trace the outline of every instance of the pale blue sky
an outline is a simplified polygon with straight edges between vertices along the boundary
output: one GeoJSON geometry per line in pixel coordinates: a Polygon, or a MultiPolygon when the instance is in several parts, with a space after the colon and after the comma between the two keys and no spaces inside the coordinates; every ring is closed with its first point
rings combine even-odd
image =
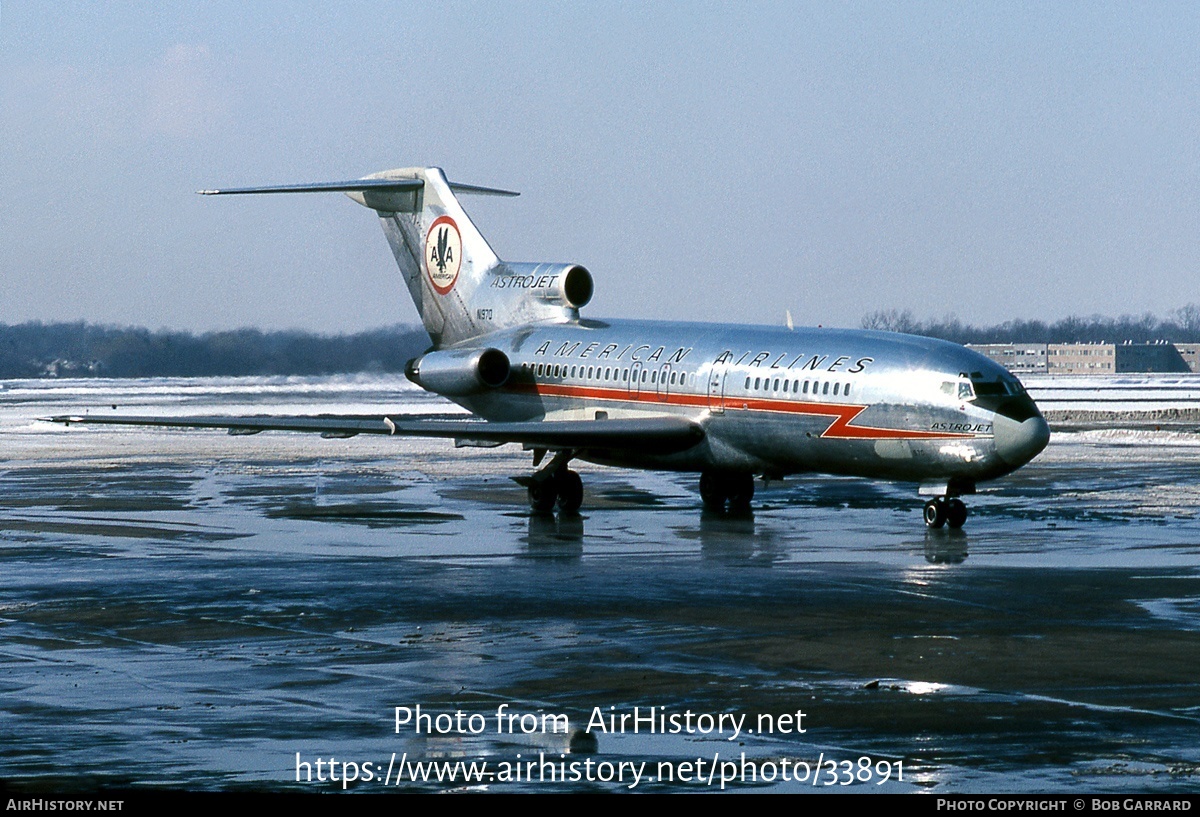
{"type": "Polygon", "coordinates": [[[434,163],[457,181],[519,189],[519,199],[468,199],[465,205],[503,259],[580,262],[597,278],[591,315],[779,323],[789,308],[799,324],[857,325],[863,313],[886,307],[986,324],[1016,317],[1165,312],[1200,298],[1200,7],[1188,4],[944,3],[560,3],[314,4],[253,2],[3,4],[0,10],[0,248],[0,322],[78,320],[190,329],[254,326],[340,332],[417,319],[372,213],[337,195],[212,200],[192,194],[202,187],[344,179],[391,167],[434,163]]]}

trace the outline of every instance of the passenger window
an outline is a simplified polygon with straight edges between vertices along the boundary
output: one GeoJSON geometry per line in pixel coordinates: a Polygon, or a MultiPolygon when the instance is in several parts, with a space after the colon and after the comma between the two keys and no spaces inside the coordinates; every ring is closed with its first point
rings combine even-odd
{"type": "Polygon", "coordinates": [[[761,378],[756,377],[754,380],[754,387],[756,390],[760,388],[761,384],[761,378]]]}
{"type": "Polygon", "coordinates": [[[657,383],[656,378],[657,372],[651,372],[651,374],[650,379],[651,383],[657,383]]]}
{"type": "Polygon", "coordinates": [[[803,393],[806,394],[809,392],[809,381],[805,380],[803,383],[803,393]]]}
{"type": "Polygon", "coordinates": [[[780,381],[777,377],[774,382],[774,391],[778,391],[780,387],[780,381]]]}
{"type": "Polygon", "coordinates": [[[836,383],[835,383],[833,387],[833,394],[834,396],[838,396],[839,392],[840,384],[836,383]]]}
{"type": "Polygon", "coordinates": [[[824,385],[822,393],[824,395],[828,395],[829,393],[830,385],[827,381],[824,385]]]}
{"type": "Polygon", "coordinates": [[[843,391],[843,395],[848,397],[850,394],[850,385],[848,382],[844,387],[843,391]]]}
{"type": "Polygon", "coordinates": [[[646,382],[647,378],[647,371],[643,370],[641,376],[641,382],[646,382]]]}
{"type": "Polygon", "coordinates": [[[745,383],[745,387],[746,389],[750,389],[751,378],[747,376],[745,383]]]}

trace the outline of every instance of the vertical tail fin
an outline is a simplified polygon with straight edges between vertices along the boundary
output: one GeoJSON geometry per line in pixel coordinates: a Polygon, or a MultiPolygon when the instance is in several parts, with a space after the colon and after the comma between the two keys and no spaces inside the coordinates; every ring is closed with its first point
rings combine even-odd
{"type": "MultiPolygon", "coordinates": [[[[447,346],[490,331],[492,327],[481,327],[471,308],[472,295],[485,284],[488,276],[501,262],[463,210],[442,170],[435,168],[410,168],[382,172],[366,178],[393,181],[410,179],[421,181],[421,186],[409,192],[381,195],[369,190],[349,193],[351,198],[376,211],[395,258],[426,329],[436,347],[447,346]]],[[[462,186],[461,191],[512,195],[508,192],[462,186]]]]}
{"type": "Polygon", "coordinates": [[[354,181],[198,191],[207,195],[300,192],[341,192],[377,213],[410,294],[435,348],[451,346],[478,336],[525,323],[574,318],[591,297],[593,286],[589,272],[579,265],[502,263],[458,202],[455,193],[514,196],[514,192],[449,182],[440,168],[407,168],[385,171],[354,181]]]}

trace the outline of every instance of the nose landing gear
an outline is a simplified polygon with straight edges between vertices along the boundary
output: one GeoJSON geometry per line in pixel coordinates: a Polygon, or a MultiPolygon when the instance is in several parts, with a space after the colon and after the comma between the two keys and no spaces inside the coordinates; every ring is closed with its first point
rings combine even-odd
{"type": "Polygon", "coordinates": [[[924,506],[923,515],[925,524],[932,529],[939,529],[948,524],[951,529],[959,529],[964,525],[968,516],[968,510],[964,502],[956,497],[938,497],[928,501],[924,506]]]}
{"type": "Polygon", "coordinates": [[[754,493],[753,475],[748,473],[714,471],[710,470],[702,472],[699,485],[701,498],[705,506],[711,510],[721,512],[725,511],[727,502],[730,513],[741,514],[749,512],[754,493]]]}

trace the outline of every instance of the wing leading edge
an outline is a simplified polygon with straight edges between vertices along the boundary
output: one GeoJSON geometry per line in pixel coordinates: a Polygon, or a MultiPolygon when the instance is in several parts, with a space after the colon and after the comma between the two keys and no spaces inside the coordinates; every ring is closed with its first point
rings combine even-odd
{"type": "Polygon", "coordinates": [[[466,420],[419,419],[408,416],[267,416],[253,417],[205,416],[177,417],[139,416],[60,415],[43,419],[67,426],[81,424],[226,429],[232,434],[254,434],[263,431],[289,431],[317,433],[327,437],[350,437],[360,434],[373,434],[446,438],[497,444],[520,443],[532,447],[551,449],[581,449],[634,450],[658,454],[674,453],[693,447],[705,437],[704,429],[694,421],[678,416],[592,420],[505,422],[466,420]]]}

